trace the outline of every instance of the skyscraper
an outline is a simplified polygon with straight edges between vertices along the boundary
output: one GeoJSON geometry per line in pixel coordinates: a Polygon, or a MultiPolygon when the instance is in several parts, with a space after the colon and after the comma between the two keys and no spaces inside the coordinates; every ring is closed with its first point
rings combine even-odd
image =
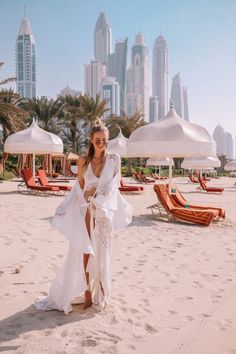
{"type": "Polygon", "coordinates": [[[98,17],[94,31],[94,59],[104,64],[107,64],[108,56],[111,52],[112,48],[112,34],[110,26],[109,26],[106,18],[105,13],[100,13],[99,17],[98,17]]]}
{"type": "Polygon", "coordinates": [[[85,64],[84,67],[84,90],[85,94],[89,95],[94,98],[96,98],[97,97],[95,96],[100,94],[101,83],[102,79],[106,77],[106,66],[104,65],[100,62],[92,59],[90,64],[85,64]]]}
{"type": "Polygon", "coordinates": [[[218,124],[214,130],[213,135],[213,139],[215,140],[216,144],[216,149],[217,155],[221,156],[226,154],[226,144],[225,133],[223,127],[219,125],[218,124]]]}
{"type": "Polygon", "coordinates": [[[229,159],[234,159],[234,144],[232,134],[228,132],[225,132],[225,136],[226,152],[226,157],[229,159]]]}
{"type": "Polygon", "coordinates": [[[153,52],[152,75],[152,96],[158,96],[159,100],[158,115],[158,120],[164,117],[168,110],[168,51],[166,41],[164,37],[161,34],[156,40],[154,45],[153,52]]]}
{"type": "Polygon", "coordinates": [[[35,41],[30,25],[28,18],[25,15],[22,20],[16,43],[16,77],[17,91],[21,97],[30,98],[36,97],[36,70],[35,47],[35,41]]]}
{"type": "Polygon", "coordinates": [[[120,89],[119,84],[116,78],[114,77],[107,77],[102,80],[100,93],[101,99],[103,99],[107,100],[106,108],[110,109],[106,112],[104,114],[104,118],[108,117],[112,114],[119,115],[120,113],[120,89]]]}
{"type": "Polygon", "coordinates": [[[183,92],[182,88],[181,83],[180,73],[178,73],[173,77],[172,81],[171,94],[171,102],[173,105],[176,112],[180,117],[184,118],[184,114],[183,97],[183,92]]]}
{"type": "Polygon", "coordinates": [[[188,101],[188,94],[187,87],[185,86],[183,86],[183,105],[184,115],[184,119],[187,121],[189,121],[189,116],[188,101]]]}
{"type": "Polygon", "coordinates": [[[159,102],[158,101],[158,97],[156,96],[151,96],[149,100],[149,111],[150,123],[151,123],[158,120],[158,106],[159,102]]]}
{"type": "Polygon", "coordinates": [[[126,38],[125,40],[121,40],[116,42],[115,49],[114,53],[108,55],[108,76],[116,77],[119,83],[120,87],[120,105],[121,109],[125,110],[125,95],[126,89],[125,91],[126,83],[126,79],[127,57],[127,47],[128,39],[126,38]]]}
{"type": "Polygon", "coordinates": [[[131,49],[131,94],[135,97],[140,95],[141,99],[142,108],[144,116],[144,121],[149,121],[149,96],[148,73],[148,69],[147,48],[144,42],[144,37],[142,33],[138,33],[135,38],[134,44],[131,49]]]}

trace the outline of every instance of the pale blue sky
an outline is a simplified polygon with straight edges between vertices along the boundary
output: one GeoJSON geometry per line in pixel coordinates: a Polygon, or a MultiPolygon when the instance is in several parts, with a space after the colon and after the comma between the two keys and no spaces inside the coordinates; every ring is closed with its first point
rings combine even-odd
{"type": "MultiPolygon", "coordinates": [[[[0,60],[5,62],[4,68],[0,73],[1,77],[15,76],[15,42],[23,14],[23,9],[25,2],[27,6],[27,12],[36,42],[37,68],[37,96],[46,95],[54,98],[58,92],[68,84],[71,88],[83,90],[83,65],[89,62],[93,55],[93,32],[96,20],[100,12],[105,11],[112,30],[113,42],[113,49],[116,40],[128,36],[129,51],[133,43],[135,34],[140,31],[144,34],[149,53],[149,70],[151,75],[152,50],[155,39],[159,34],[161,30],[167,41],[169,53],[169,83],[174,74],[180,71],[183,84],[188,86],[190,118],[192,122],[203,125],[212,133],[215,126],[219,123],[235,136],[236,134],[236,0],[118,0],[0,0],[0,60]]],[[[127,62],[130,63],[130,51],[127,62]]]]}

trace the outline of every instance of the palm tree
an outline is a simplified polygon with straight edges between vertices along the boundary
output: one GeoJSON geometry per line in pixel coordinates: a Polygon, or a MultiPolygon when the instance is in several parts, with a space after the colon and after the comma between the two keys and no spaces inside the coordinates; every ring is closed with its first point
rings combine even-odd
{"type": "Polygon", "coordinates": [[[24,99],[21,104],[21,107],[27,111],[32,118],[36,118],[40,126],[44,129],[50,132],[58,134],[60,132],[59,128],[57,124],[58,118],[63,108],[63,104],[60,99],[49,99],[43,95],[41,98],[24,99]]]}
{"type": "Polygon", "coordinates": [[[84,121],[81,117],[80,107],[81,107],[80,97],[71,95],[67,95],[59,97],[59,100],[63,103],[63,107],[62,111],[60,115],[60,122],[59,124],[63,127],[62,129],[65,138],[67,138],[67,144],[69,139],[72,146],[72,151],[77,154],[80,149],[82,145],[84,140],[83,136],[82,127],[84,121]],[[70,132],[70,139],[68,137],[68,132],[63,128],[67,128],[70,132]],[[77,123],[81,123],[80,125],[77,123]]]}
{"type": "Polygon", "coordinates": [[[106,108],[107,101],[105,100],[101,100],[99,96],[100,95],[96,95],[96,98],[91,97],[87,95],[83,95],[85,96],[80,96],[79,101],[80,99],[80,116],[85,122],[87,128],[90,129],[91,125],[98,119],[96,118],[101,118],[105,112],[110,111],[108,110],[110,109],[106,108]]]}
{"type": "MultiPolygon", "coordinates": [[[[25,122],[26,114],[19,106],[20,97],[10,89],[2,89],[0,92],[0,123],[3,128],[3,141],[5,141],[6,137],[10,134],[17,132],[25,127],[25,122]]],[[[11,77],[6,79],[0,80],[0,86],[2,86],[14,81],[15,81],[15,77],[11,77]]],[[[0,61],[0,69],[4,63],[0,61]]]]}
{"type": "Polygon", "coordinates": [[[130,138],[129,137],[134,130],[146,124],[143,118],[143,115],[142,110],[136,112],[130,117],[124,112],[119,116],[113,116],[109,117],[106,121],[106,125],[113,126],[118,125],[120,128],[123,134],[126,138],[130,138]]]}
{"type": "Polygon", "coordinates": [[[218,157],[220,161],[221,165],[221,168],[224,173],[224,168],[226,164],[229,160],[228,160],[226,155],[224,154],[220,155],[218,157]]]}
{"type": "Polygon", "coordinates": [[[3,141],[5,141],[8,135],[12,134],[25,128],[26,124],[27,113],[19,107],[20,100],[20,96],[10,89],[6,90],[0,90],[0,123],[3,128],[3,141]]]}
{"type": "MultiPolygon", "coordinates": [[[[114,134],[114,129],[118,130],[117,129],[117,125],[119,126],[123,134],[126,138],[130,138],[129,137],[134,130],[146,124],[146,123],[143,118],[143,115],[142,110],[140,110],[136,112],[130,117],[124,112],[122,112],[121,116],[112,116],[106,120],[106,125],[111,127],[111,132],[110,136],[114,134]]],[[[131,175],[132,173],[132,159],[128,157],[128,174],[131,175]]]]}

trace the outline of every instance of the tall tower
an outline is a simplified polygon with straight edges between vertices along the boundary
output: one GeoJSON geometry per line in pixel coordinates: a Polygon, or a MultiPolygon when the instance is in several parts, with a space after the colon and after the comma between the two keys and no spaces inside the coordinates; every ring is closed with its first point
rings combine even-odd
{"type": "Polygon", "coordinates": [[[134,44],[131,49],[131,87],[133,96],[141,96],[141,103],[144,116],[144,120],[148,122],[149,120],[149,96],[148,73],[148,69],[147,48],[144,42],[144,37],[142,33],[138,33],[135,38],[134,44]]]}
{"type": "Polygon", "coordinates": [[[226,150],[226,157],[229,159],[234,159],[234,146],[232,134],[228,132],[225,132],[225,136],[226,150]]]}
{"type": "Polygon", "coordinates": [[[176,112],[180,117],[184,118],[184,114],[183,97],[183,92],[182,88],[181,83],[180,73],[178,73],[173,77],[172,81],[171,94],[171,101],[174,106],[174,108],[176,112]]]}
{"type": "Polygon", "coordinates": [[[156,40],[154,45],[153,52],[152,75],[152,96],[158,96],[159,101],[158,112],[158,120],[164,117],[168,110],[168,51],[166,41],[164,37],[161,34],[156,40]]]}
{"type": "Polygon", "coordinates": [[[189,121],[189,116],[188,101],[188,94],[187,87],[185,86],[183,86],[183,101],[184,115],[184,119],[187,121],[189,121]]]}
{"type": "Polygon", "coordinates": [[[94,98],[95,98],[97,97],[95,96],[100,94],[101,82],[106,75],[106,66],[101,63],[100,61],[92,60],[91,60],[90,64],[85,64],[84,67],[84,93],[94,98]]]}
{"type": "Polygon", "coordinates": [[[125,40],[121,40],[116,42],[115,49],[114,53],[108,55],[108,76],[116,77],[120,86],[120,108],[124,110],[125,110],[126,82],[127,57],[128,41],[127,37],[125,40]]]}
{"type": "Polygon", "coordinates": [[[120,89],[119,84],[116,78],[117,77],[107,77],[102,80],[100,93],[101,99],[105,99],[107,102],[106,107],[110,110],[104,113],[104,118],[106,118],[113,114],[114,115],[120,115],[120,89]]]}
{"type": "Polygon", "coordinates": [[[215,140],[216,144],[216,151],[218,156],[225,155],[226,153],[226,139],[225,132],[222,126],[218,124],[214,130],[213,135],[213,139],[215,140]]]}
{"type": "Polygon", "coordinates": [[[100,13],[99,17],[98,17],[94,31],[94,59],[99,61],[103,64],[107,64],[108,56],[111,52],[112,46],[112,34],[110,26],[108,24],[107,20],[105,16],[105,13],[100,13]]]}
{"type": "Polygon", "coordinates": [[[16,45],[16,75],[17,91],[21,97],[30,98],[36,97],[36,69],[35,46],[35,41],[28,18],[24,15],[17,38],[16,45]]]}

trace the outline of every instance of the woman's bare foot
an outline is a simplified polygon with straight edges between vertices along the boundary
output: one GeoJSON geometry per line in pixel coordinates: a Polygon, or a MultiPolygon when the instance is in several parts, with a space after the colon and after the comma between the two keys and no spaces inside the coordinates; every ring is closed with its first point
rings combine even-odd
{"type": "Polygon", "coordinates": [[[92,306],[92,299],[91,292],[90,290],[86,290],[84,296],[85,296],[85,300],[83,308],[84,310],[87,309],[87,308],[92,306]]]}

